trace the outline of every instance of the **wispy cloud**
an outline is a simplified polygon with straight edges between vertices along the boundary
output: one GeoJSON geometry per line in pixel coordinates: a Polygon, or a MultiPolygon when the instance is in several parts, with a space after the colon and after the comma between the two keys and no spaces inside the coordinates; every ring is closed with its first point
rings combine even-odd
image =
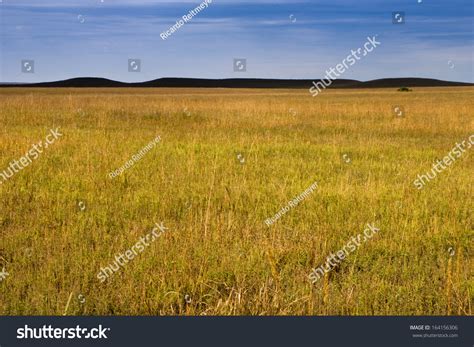
{"type": "Polygon", "coordinates": [[[326,68],[343,58],[370,35],[379,34],[384,43],[377,53],[353,69],[347,77],[364,80],[383,77],[414,76],[432,77],[449,80],[474,81],[472,69],[473,29],[472,5],[469,0],[453,0],[449,3],[439,0],[405,3],[394,0],[361,0],[356,3],[348,0],[287,1],[263,0],[256,1],[216,0],[168,41],[162,41],[158,35],[191,9],[198,5],[201,1],[113,0],[3,0],[0,9],[2,20],[2,70],[1,81],[37,81],[63,79],[78,76],[97,76],[126,81],[137,81],[169,76],[222,78],[235,77],[319,78],[326,68]],[[232,69],[233,57],[246,57],[248,61],[247,73],[235,76],[232,69]],[[37,60],[35,74],[25,75],[19,71],[19,62],[25,58],[37,60]],[[140,74],[129,74],[126,64],[130,57],[143,59],[143,68],[140,74]],[[398,10],[406,11],[407,21],[405,25],[392,25],[391,13],[398,10]],[[455,61],[455,68],[447,67],[447,61],[455,61]]]}

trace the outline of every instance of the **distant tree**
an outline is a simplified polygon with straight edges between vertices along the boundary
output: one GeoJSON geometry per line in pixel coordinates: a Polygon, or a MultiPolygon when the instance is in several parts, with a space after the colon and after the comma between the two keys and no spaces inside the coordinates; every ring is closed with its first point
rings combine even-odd
{"type": "Polygon", "coordinates": [[[407,87],[401,87],[397,90],[403,92],[409,92],[413,90],[407,87]]]}

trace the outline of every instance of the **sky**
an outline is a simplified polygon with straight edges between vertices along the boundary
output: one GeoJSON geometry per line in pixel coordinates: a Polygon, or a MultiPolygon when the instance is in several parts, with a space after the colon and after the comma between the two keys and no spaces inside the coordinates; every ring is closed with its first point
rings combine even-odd
{"type": "Polygon", "coordinates": [[[474,32],[474,0],[314,0],[310,1],[268,0],[239,1],[233,0],[213,0],[208,6],[165,40],[159,36],[203,1],[119,0],[0,0],[0,82],[35,82],[59,80],[77,77],[101,77],[127,82],[144,81],[164,77],[223,78],[272,78],[315,79],[322,78],[328,68],[334,67],[356,48],[362,47],[369,37],[376,36],[381,45],[351,66],[340,78],[363,80],[394,77],[421,77],[455,81],[474,82],[473,70],[474,32]],[[234,71],[234,59],[246,59],[246,71],[234,71]],[[22,62],[34,60],[34,73],[22,73],[22,62]],[[129,58],[140,62],[140,72],[129,71],[129,58]],[[393,12],[404,12],[402,24],[393,24],[393,12]]]}

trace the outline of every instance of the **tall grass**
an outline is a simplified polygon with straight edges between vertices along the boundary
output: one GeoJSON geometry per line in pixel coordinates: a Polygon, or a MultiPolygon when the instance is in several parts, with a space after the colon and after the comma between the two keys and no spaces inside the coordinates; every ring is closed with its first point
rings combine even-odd
{"type": "Polygon", "coordinates": [[[474,288],[472,260],[473,212],[473,153],[466,153],[419,192],[412,183],[416,176],[429,170],[434,160],[444,157],[457,142],[467,138],[474,130],[474,88],[418,88],[411,93],[399,93],[395,90],[328,90],[313,99],[307,91],[276,90],[110,89],[0,89],[0,172],[14,159],[18,159],[55,126],[65,134],[33,163],[0,186],[0,264],[10,275],[0,283],[0,314],[9,315],[100,315],[416,315],[471,314],[474,288]],[[307,277],[313,267],[321,265],[329,254],[336,251],[372,221],[382,230],[313,286],[307,277]],[[154,223],[162,221],[170,230],[101,285],[97,273],[151,230],[154,223]],[[315,192],[269,228],[264,222],[315,181],[319,183],[315,192]],[[163,139],[151,152],[116,179],[109,179],[108,173],[118,168],[158,135],[163,139]],[[403,105],[406,117],[393,116],[393,105],[403,105]]]}

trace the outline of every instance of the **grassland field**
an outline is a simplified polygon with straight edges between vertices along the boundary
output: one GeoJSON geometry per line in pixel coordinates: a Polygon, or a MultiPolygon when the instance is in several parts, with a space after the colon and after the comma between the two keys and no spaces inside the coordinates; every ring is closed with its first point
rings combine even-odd
{"type": "Polygon", "coordinates": [[[419,191],[413,184],[418,175],[430,170],[434,161],[443,158],[454,146],[474,133],[474,87],[418,88],[406,93],[390,89],[326,90],[313,99],[307,90],[155,89],[52,89],[0,88],[0,172],[58,126],[64,135],[42,152],[37,159],[0,185],[0,268],[9,273],[0,283],[0,315],[455,315],[471,315],[474,296],[473,263],[473,150],[468,151],[419,191]],[[375,223],[381,232],[360,247],[317,283],[308,281],[309,272],[361,231],[367,223],[375,223]],[[103,284],[96,277],[101,268],[111,263],[116,255],[126,251],[160,221],[169,229],[103,284]],[[315,192],[269,227],[264,222],[314,182],[319,183],[315,192]],[[162,140],[138,162],[114,179],[108,176],[159,135],[162,140]],[[402,106],[404,117],[394,116],[394,106],[402,106]]]}

